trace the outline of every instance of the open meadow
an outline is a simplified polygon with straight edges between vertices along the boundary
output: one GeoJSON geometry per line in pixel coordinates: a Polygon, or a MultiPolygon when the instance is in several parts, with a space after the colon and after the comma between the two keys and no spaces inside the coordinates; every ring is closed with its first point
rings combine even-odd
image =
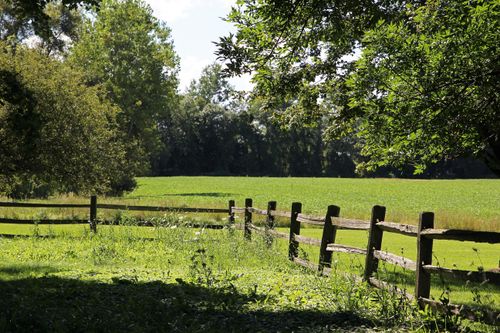
{"type": "MultiPolygon", "coordinates": [[[[323,215],[328,205],[335,204],[341,208],[341,216],[350,218],[369,219],[372,206],[381,205],[387,208],[386,220],[401,223],[416,225],[420,211],[433,211],[436,215],[435,227],[491,231],[500,231],[500,180],[426,180],[378,179],[309,178],[228,177],[143,177],[137,179],[138,187],[132,192],[120,198],[98,197],[98,203],[125,203],[131,205],[142,205],[188,207],[209,207],[226,208],[229,200],[234,199],[237,206],[243,206],[245,198],[252,198],[255,207],[266,208],[268,201],[276,200],[279,210],[289,210],[292,202],[297,201],[303,203],[303,213],[323,215]]],[[[23,212],[18,209],[0,208],[3,217],[16,216],[25,216],[41,218],[47,215],[62,216],[72,215],[82,218],[87,218],[87,210],[31,210],[23,212]]],[[[66,196],[51,198],[51,202],[74,203],[88,203],[88,198],[66,196]]],[[[100,210],[97,214],[110,214],[100,210]]]]}
{"type": "MultiPolygon", "coordinates": [[[[184,228],[178,224],[187,221],[226,224],[227,214],[186,214],[182,213],[110,211],[98,209],[98,220],[113,220],[123,226],[98,226],[98,234],[93,234],[86,225],[40,225],[0,224],[0,233],[10,237],[0,237],[0,279],[1,307],[9,310],[0,317],[0,331],[32,330],[37,327],[42,331],[107,328],[111,331],[145,331],[149,330],[217,332],[226,327],[231,331],[289,331],[320,332],[381,329],[398,331],[469,328],[493,332],[495,328],[420,311],[394,293],[371,288],[352,279],[363,272],[364,257],[334,254],[331,277],[320,277],[287,261],[287,240],[276,240],[269,249],[256,233],[250,242],[243,240],[243,230],[216,230],[184,228]],[[162,221],[162,225],[155,227],[136,227],[137,222],[152,218],[162,221]],[[22,314],[32,308],[28,318],[22,314]],[[72,312],[75,319],[65,319],[72,312]]],[[[170,178],[138,178],[138,189],[121,198],[98,197],[98,202],[183,207],[209,207],[226,208],[231,198],[241,207],[246,197],[254,198],[254,207],[265,209],[269,200],[277,200],[279,210],[289,210],[293,201],[302,201],[304,213],[322,215],[330,203],[341,207],[341,217],[369,219],[371,207],[376,204],[387,206],[387,220],[416,225],[420,211],[435,211],[437,227],[500,231],[500,180],[441,181],[376,179],[267,178],[233,177],[174,177],[170,178]]],[[[436,240],[433,251],[433,264],[467,270],[498,268],[500,245],[436,240]]],[[[460,283],[437,277],[432,280],[431,296],[435,299],[480,306],[498,311],[500,307],[500,291],[499,287],[460,283]]],[[[1,207],[1,217],[32,218],[88,218],[88,209],[50,209],[1,207]]],[[[386,233],[382,249],[416,260],[415,240],[401,235],[386,233]]],[[[379,270],[379,277],[413,293],[415,276],[389,264],[382,264],[379,270]]],[[[336,243],[366,248],[367,231],[338,230],[336,243]]],[[[308,245],[300,245],[300,257],[318,263],[319,249],[308,245]]],[[[49,203],[88,203],[88,198],[66,196],[50,198],[49,203]]],[[[321,228],[305,227],[300,234],[321,239],[321,228]]],[[[288,220],[277,219],[279,231],[288,232],[288,220]]],[[[243,215],[236,215],[236,224],[241,225],[243,215]]],[[[261,226],[263,219],[254,218],[254,223],[261,226]]]]}

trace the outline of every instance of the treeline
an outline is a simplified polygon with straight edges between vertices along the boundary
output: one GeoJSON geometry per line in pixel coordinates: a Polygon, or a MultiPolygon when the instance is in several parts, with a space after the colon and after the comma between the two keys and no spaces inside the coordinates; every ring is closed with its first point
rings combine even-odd
{"type": "MultiPolygon", "coordinates": [[[[246,96],[234,90],[223,76],[221,66],[216,63],[205,68],[199,79],[192,82],[186,92],[179,93],[178,80],[179,62],[168,27],[153,16],[151,8],[141,0],[65,1],[48,1],[32,7],[29,2],[0,0],[0,194],[18,198],[47,196],[55,193],[104,194],[118,195],[135,187],[135,177],[146,175],[250,175],[273,176],[326,176],[337,177],[378,176],[413,177],[414,168],[410,165],[399,168],[382,168],[370,173],[360,173],[355,166],[364,161],[359,149],[364,145],[352,135],[341,140],[324,140],[328,125],[317,121],[313,127],[297,121],[282,121],[280,110],[268,107],[256,91],[246,96]]],[[[419,177],[485,177],[493,175],[480,162],[468,159],[438,162],[419,177]]],[[[289,108],[293,101],[283,100],[283,106],[289,108]]]]}
{"type": "Polygon", "coordinates": [[[152,174],[161,176],[178,175],[234,175],[269,176],[356,177],[360,176],[379,177],[434,178],[477,178],[494,176],[482,162],[472,159],[456,159],[440,162],[430,167],[422,174],[414,176],[414,168],[410,165],[399,169],[387,167],[369,173],[361,174],[356,169],[356,165],[363,160],[359,150],[359,144],[354,137],[338,140],[325,140],[325,128],[318,126],[304,126],[298,123],[284,128],[274,112],[267,111],[258,97],[242,98],[228,83],[222,74],[222,67],[218,64],[212,64],[204,69],[199,80],[192,82],[186,93],[181,96],[178,108],[168,122],[162,124],[162,139],[167,149],[159,155],[152,165],[152,174]]]}

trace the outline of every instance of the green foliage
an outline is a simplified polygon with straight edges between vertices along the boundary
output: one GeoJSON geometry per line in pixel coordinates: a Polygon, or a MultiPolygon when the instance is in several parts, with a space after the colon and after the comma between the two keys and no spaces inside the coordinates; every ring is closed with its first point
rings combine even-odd
{"type": "Polygon", "coordinates": [[[221,38],[218,44],[219,48],[217,54],[225,60],[229,72],[233,74],[249,73],[254,72],[253,78],[257,85],[257,93],[266,96],[270,107],[276,111],[280,110],[284,101],[290,103],[288,109],[300,113],[286,118],[296,119],[298,123],[305,122],[310,123],[320,119],[323,111],[318,104],[318,99],[334,93],[328,98],[333,101],[345,99],[343,95],[345,77],[352,69],[352,64],[345,56],[351,55],[358,46],[364,31],[373,26],[381,19],[391,20],[397,18],[405,1],[390,0],[374,2],[358,1],[309,0],[303,1],[269,1],[247,0],[238,2],[226,19],[235,24],[237,30],[236,34],[221,38]]]}
{"type": "Polygon", "coordinates": [[[357,69],[348,82],[350,89],[350,105],[361,117],[354,117],[346,124],[356,130],[364,145],[361,153],[370,157],[369,163],[360,166],[368,169],[387,164],[400,166],[406,163],[413,164],[417,173],[423,171],[428,164],[436,163],[440,158],[472,154],[482,157],[497,175],[500,171],[500,94],[500,84],[498,72],[500,1],[490,1],[454,2],[432,1],[424,6],[408,6],[403,20],[395,24],[379,23],[376,28],[364,34],[362,58],[356,63],[357,69]]]}
{"type": "Polygon", "coordinates": [[[99,86],[90,88],[82,84],[83,79],[81,73],[34,50],[19,47],[14,54],[5,44],[1,44],[0,63],[0,74],[2,78],[0,85],[0,164],[0,192],[15,197],[27,197],[37,195],[46,196],[54,191],[84,193],[102,193],[108,190],[112,181],[119,175],[119,170],[123,162],[123,148],[116,139],[117,134],[114,120],[118,109],[106,101],[99,86]]]}
{"type": "MultiPolygon", "coordinates": [[[[85,80],[89,85],[102,84],[109,99],[122,108],[117,117],[122,138],[127,142],[126,157],[129,162],[127,168],[129,174],[146,173],[149,167],[149,159],[153,157],[163,148],[159,134],[159,126],[170,114],[176,102],[178,60],[175,54],[170,36],[170,29],[163,23],[153,17],[151,8],[141,1],[135,0],[118,1],[110,0],[101,2],[100,11],[87,21],[79,41],[74,45],[69,60],[74,67],[81,68],[85,73],[85,80]]],[[[127,178],[115,186],[126,185],[127,178]]]]}
{"type": "Polygon", "coordinates": [[[77,28],[81,20],[78,8],[84,6],[88,8],[93,5],[97,5],[101,0],[38,0],[34,1],[28,0],[0,0],[0,24],[1,28],[0,35],[0,40],[8,40],[13,46],[31,37],[35,36],[39,37],[45,50],[49,53],[56,51],[63,51],[65,44],[63,36],[68,38],[75,39],[77,28]]]}
{"type": "Polygon", "coordinates": [[[400,1],[394,0],[372,2],[315,0],[297,1],[266,1],[249,0],[238,2],[226,19],[237,26],[236,34],[220,38],[218,56],[226,61],[228,72],[234,74],[253,73],[257,94],[265,97],[267,107],[279,115],[284,122],[298,124],[325,123],[330,137],[343,136],[354,132],[359,138],[359,145],[370,160],[360,166],[359,171],[370,170],[389,165],[400,167],[410,164],[416,173],[421,173],[429,165],[443,159],[472,155],[481,157],[495,173],[500,174],[499,114],[498,51],[499,1],[400,1]]]}
{"type": "Polygon", "coordinates": [[[185,94],[181,98],[178,111],[172,114],[171,122],[166,122],[162,129],[163,140],[168,149],[161,155],[154,167],[155,175],[189,174],[240,175],[292,175],[296,176],[315,175],[331,175],[354,176],[354,166],[351,160],[357,156],[349,142],[336,142],[324,143],[321,137],[322,127],[304,128],[298,125],[282,128],[270,113],[261,110],[262,103],[259,99],[242,96],[232,88],[223,76],[221,65],[215,63],[205,68],[198,81],[193,81],[185,94]]]}

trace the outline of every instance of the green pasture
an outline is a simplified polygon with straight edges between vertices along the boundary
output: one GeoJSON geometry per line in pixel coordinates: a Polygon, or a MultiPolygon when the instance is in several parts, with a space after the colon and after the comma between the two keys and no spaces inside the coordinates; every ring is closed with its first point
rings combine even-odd
{"type": "MultiPolygon", "coordinates": [[[[323,215],[328,205],[334,204],[340,206],[342,216],[352,218],[368,219],[373,205],[382,205],[387,207],[386,220],[401,223],[416,224],[420,211],[435,211],[435,226],[441,228],[453,228],[496,231],[500,230],[500,180],[425,180],[377,179],[308,178],[227,177],[138,177],[138,188],[121,198],[98,198],[99,202],[153,205],[226,208],[230,199],[236,200],[236,206],[243,206],[245,198],[252,198],[256,207],[265,208],[268,201],[277,200],[279,210],[289,210],[292,202],[297,201],[303,203],[303,212],[323,215]]],[[[25,210],[0,208],[0,214],[7,216],[30,216],[36,218],[42,218],[48,216],[62,216],[87,217],[88,211],[79,209],[61,210],[25,210]]],[[[89,202],[88,198],[72,196],[50,198],[54,202],[89,202]]],[[[112,218],[117,212],[99,210],[100,216],[112,218]]],[[[209,218],[220,218],[215,215],[209,218]]],[[[143,212],[138,215],[148,215],[143,212]]]]}
{"type": "MultiPolygon", "coordinates": [[[[112,298],[115,293],[130,292],[121,284],[145,287],[139,292],[148,294],[158,290],[186,294],[184,281],[190,281],[188,292],[195,282],[217,272],[215,279],[224,285],[222,295],[207,293],[212,287],[196,285],[193,290],[224,300],[222,307],[231,307],[224,302],[235,302],[244,313],[262,318],[274,317],[267,312],[270,308],[286,311],[301,312],[320,317],[330,312],[331,297],[326,303],[324,294],[331,291],[314,272],[303,271],[287,261],[287,240],[277,240],[270,250],[264,246],[260,236],[254,234],[252,243],[243,241],[243,230],[235,230],[231,236],[227,230],[211,231],[176,227],[181,222],[213,223],[226,224],[227,214],[198,214],[114,211],[98,209],[98,218],[117,221],[126,226],[98,226],[98,234],[93,236],[87,225],[37,225],[0,224],[0,234],[23,235],[30,237],[0,237],[0,288],[9,288],[20,282],[19,287],[51,299],[45,292],[63,284],[59,297],[70,297],[74,291],[89,286],[94,296],[99,298],[100,293],[112,298]],[[215,258],[209,273],[194,270],[192,261],[197,259],[199,248],[206,250],[215,258]],[[283,298],[283,290],[293,288],[305,281],[304,289],[322,299],[297,294],[283,298]],[[135,227],[136,220],[155,218],[165,222],[166,227],[135,227]],[[226,299],[231,277],[238,276],[235,288],[239,288],[236,299],[226,299]],[[260,291],[264,299],[275,297],[273,305],[247,297],[253,288],[260,291]],[[315,301],[320,310],[313,314],[302,306],[315,301]],[[40,290],[32,290],[28,286],[40,284],[40,290]],[[70,296],[66,295],[65,287],[70,288],[70,296]]],[[[377,204],[387,206],[387,221],[416,224],[420,211],[435,211],[437,228],[453,228],[500,231],[500,180],[431,180],[294,178],[208,177],[163,177],[158,178],[138,178],[138,189],[120,198],[98,197],[98,202],[184,207],[227,207],[228,200],[235,199],[237,206],[242,206],[246,197],[252,198],[256,207],[264,209],[270,200],[277,200],[279,210],[289,210],[293,201],[303,202],[303,213],[323,215],[328,205],[335,204],[341,207],[341,217],[368,219],[373,205],[377,204]]],[[[498,268],[500,257],[500,245],[436,240],[434,244],[433,263],[443,267],[471,270],[498,268]]],[[[500,302],[500,288],[475,285],[447,280],[434,275],[430,294],[436,299],[448,299],[453,303],[477,304],[498,310],[500,302]]],[[[28,209],[0,208],[0,216],[14,218],[88,218],[88,209],[28,209]]],[[[345,283],[345,273],[361,274],[364,266],[364,256],[333,254],[333,274],[334,284],[345,283]]],[[[381,249],[416,260],[416,238],[385,232],[381,249]]],[[[380,264],[378,276],[413,293],[414,275],[388,264],[380,264]]],[[[366,248],[367,232],[338,230],[336,243],[366,248]]],[[[300,256],[315,262],[319,259],[318,248],[300,245],[300,256]]],[[[73,196],[50,197],[49,202],[68,203],[86,203],[88,198],[73,196]]],[[[357,313],[355,322],[368,320],[372,325],[401,328],[401,322],[388,324],[357,313]]],[[[301,234],[316,238],[321,238],[321,228],[303,226],[301,234]]],[[[192,305],[202,322],[207,314],[197,308],[204,301],[196,299],[192,305]]],[[[288,232],[288,219],[278,218],[279,231],[288,232]]],[[[343,290],[348,293],[345,306],[351,308],[350,290],[343,290]]],[[[420,316],[410,326],[424,325],[420,316]]],[[[57,306],[40,300],[40,307],[57,306]]],[[[255,224],[263,223],[263,218],[254,215],[255,224]]],[[[244,216],[236,215],[236,223],[241,224],[244,216]]],[[[224,310],[222,317],[235,314],[224,310]]],[[[172,317],[166,314],[166,320],[171,324],[172,317]]],[[[96,298],[95,307],[102,306],[96,298]]],[[[91,310],[89,315],[100,317],[91,310]]],[[[79,304],[83,309],[89,304],[79,304]]]]}
{"type": "Polygon", "coordinates": [[[500,230],[500,180],[415,180],[393,179],[353,179],[331,178],[269,178],[247,177],[160,177],[156,178],[138,178],[138,187],[135,191],[125,196],[124,200],[170,205],[224,207],[229,199],[236,199],[236,206],[243,206],[245,198],[252,198],[256,207],[265,208],[268,201],[277,200],[279,210],[289,210],[292,202],[297,201],[302,203],[304,212],[323,215],[328,205],[334,204],[341,207],[341,215],[346,217],[368,219],[373,205],[382,205],[387,207],[387,220],[403,223],[416,224],[421,211],[433,211],[436,215],[436,226],[445,228],[450,227],[483,230],[500,230]]]}

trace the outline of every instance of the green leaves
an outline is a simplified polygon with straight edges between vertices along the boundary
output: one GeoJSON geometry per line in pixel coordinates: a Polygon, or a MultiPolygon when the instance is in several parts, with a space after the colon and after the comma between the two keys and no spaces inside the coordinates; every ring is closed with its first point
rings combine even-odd
{"type": "Polygon", "coordinates": [[[267,107],[280,115],[288,112],[282,110],[284,105],[295,116],[281,117],[286,120],[299,118],[301,111],[322,116],[301,119],[303,123],[328,122],[328,132],[335,135],[357,132],[365,155],[370,159],[366,165],[371,167],[412,164],[417,166],[418,172],[434,161],[472,154],[486,160],[494,172],[500,174],[500,159],[499,80],[499,1],[434,1],[423,3],[416,1],[384,1],[380,2],[307,0],[303,1],[255,1],[250,0],[232,10],[227,19],[237,25],[237,34],[220,40],[218,55],[228,63],[228,72],[238,75],[244,72],[251,72],[256,83],[256,93],[265,97],[267,107]],[[418,129],[423,133],[416,138],[412,136],[418,129]]]}
{"type": "Polygon", "coordinates": [[[416,173],[422,172],[426,166],[443,158],[478,153],[480,157],[486,151],[482,148],[488,145],[495,147],[499,145],[498,135],[500,123],[498,119],[498,95],[491,89],[498,90],[499,82],[490,76],[498,65],[498,54],[494,45],[499,42],[496,24],[491,20],[499,15],[494,1],[480,4],[456,3],[444,6],[437,2],[408,11],[404,23],[386,25],[380,24],[366,35],[362,57],[357,63],[358,69],[347,83],[354,93],[349,104],[362,107],[368,119],[378,119],[377,128],[385,133],[383,137],[377,135],[373,128],[358,134],[371,144],[362,150],[371,160],[368,164],[376,165],[383,164],[401,165],[405,163],[415,163],[416,173]]]}
{"type": "Polygon", "coordinates": [[[85,73],[88,84],[102,84],[109,99],[120,107],[117,118],[123,140],[131,142],[127,149],[127,157],[131,162],[128,168],[131,174],[146,173],[149,168],[149,161],[163,149],[158,128],[160,123],[169,117],[177,102],[176,92],[177,84],[178,59],[174,51],[169,28],[163,23],[153,17],[151,8],[138,0],[117,1],[107,0],[102,2],[99,12],[86,22],[85,29],[78,43],[74,46],[70,60],[74,67],[81,68],[85,73]]]}
{"type": "Polygon", "coordinates": [[[47,195],[55,191],[84,193],[107,192],[110,184],[123,160],[123,146],[116,141],[115,120],[117,109],[103,98],[100,87],[89,88],[82,84],[82,74],[57,61],[30,49],[18,48],[15,55],[5,49],[5,45],[1,44],[3,50],[0,54],[0,73],[6,80],[0,87],[0,151],[3,157],[0,162],[0,173],[4,176],[0,185],[0,193],[17,197],[31,196],[36,194],[47,195]],[[14,95],[8,88],[17,90],[14,95]],[[36,192],[44,188],[44,192],[36,192]]]}

